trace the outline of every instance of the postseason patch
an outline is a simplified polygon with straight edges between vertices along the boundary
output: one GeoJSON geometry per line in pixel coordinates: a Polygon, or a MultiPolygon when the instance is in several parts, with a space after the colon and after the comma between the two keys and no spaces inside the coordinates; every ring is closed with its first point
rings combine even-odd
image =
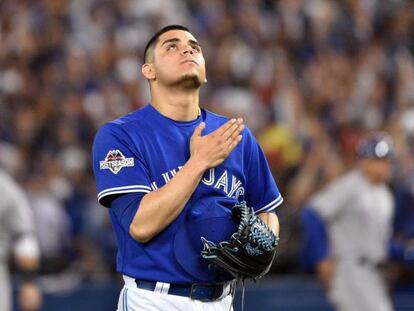
{"type": "Polygon", "coordinates": [[[134,165],[134,158],[125,158],[125,157],[120,150],[110,150],[103,161],[100,161],[100,170],[109,169],[112,173],[116,174],[124,167],[133,167],[134,165]]]}

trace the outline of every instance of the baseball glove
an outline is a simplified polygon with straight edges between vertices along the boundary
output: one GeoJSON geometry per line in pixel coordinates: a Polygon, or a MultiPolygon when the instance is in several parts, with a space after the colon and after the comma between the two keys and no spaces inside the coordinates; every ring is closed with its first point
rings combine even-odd
{"type": "Polygon", "coordinates": [[[232,215],[234,220],[238,225],[238,229],[228,240],[220,242],[218,245],[201,237],[204,244],[204,248],[201,252],[202,257],[228,273],[234,277],[240,279],[251,279],[255,280],[266,274],[269,270],[275,256],[275,250],[279,239],[259,217],[255,215],[253,209],[247,207],[245,202],[241,202],[240,204],[236,204],[232,209],[232,215]]]}

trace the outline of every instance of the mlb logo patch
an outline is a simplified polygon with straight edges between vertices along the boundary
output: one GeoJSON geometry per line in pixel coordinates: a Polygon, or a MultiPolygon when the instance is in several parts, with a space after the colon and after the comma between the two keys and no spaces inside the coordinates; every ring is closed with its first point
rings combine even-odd
{"type": "Polygon", "coordinates": [[[110,150],[103,161],[100,161],[100,170],[109,169],[112,173],[116,174],[124,167],[133,167],[134,165],[134,158],[126,158],[122,153],[120,150],[110,150]]]}

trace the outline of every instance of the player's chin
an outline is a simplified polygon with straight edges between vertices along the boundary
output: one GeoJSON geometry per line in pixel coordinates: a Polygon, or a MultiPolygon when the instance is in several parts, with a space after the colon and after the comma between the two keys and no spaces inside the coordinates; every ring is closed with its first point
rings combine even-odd
{"type": "Polygon", "coordinates": [[[181,76],[174,84],[176,86],[180,86],[186,89],[196,89],[201,87],[202,81],[201,77],[197,74],[193,73],[189,73],[181,76]]]}

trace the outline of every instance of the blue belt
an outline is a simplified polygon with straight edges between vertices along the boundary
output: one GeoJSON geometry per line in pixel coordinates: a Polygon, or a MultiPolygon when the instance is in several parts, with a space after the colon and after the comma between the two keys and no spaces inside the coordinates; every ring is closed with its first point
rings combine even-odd
{"type": "MultiPolygon", "coordinates": [[[[213,284],[193,283],[195,284],[176,284],[172,283],[169,287],[167,294],[182,296],[197,300],[208,302],[209,301],[214,301],[220,298],[223,294],[228,283],[224,284],[223,283],[213,284]]],[[[140,280],[135,279],[136,286],[141,289],[155,291],[156,285],[157,282],[152,281],[140,280]]]]}

